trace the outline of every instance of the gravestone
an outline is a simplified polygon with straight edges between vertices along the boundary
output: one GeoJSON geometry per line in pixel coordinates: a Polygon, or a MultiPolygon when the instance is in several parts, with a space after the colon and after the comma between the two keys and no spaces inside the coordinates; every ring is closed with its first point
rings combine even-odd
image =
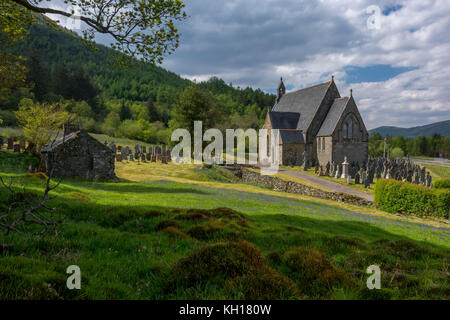
{"type": "Polygon", "coordinates": [[[8,138],[7,145],[8,143],[7,149],[12,150],[10,149],[14,149],[14,142],[13,138],[8,138]]]}
{"type": "Polygon", "coordinates": [[[336,165],[334,161],[333,161],[331,166],[332,170],[331,175],[333,177],[335,177],[336,173],[336,165]]]}
{"type": "Polygon", "coordinates": [[[342,173],[340,177],[346,179],[349,174],[348,172],[348,168],[349,164],[347,160],[347,159],[346,155],[344,158],[344,162],[342,164],[342,173]]]}
{"type": "Polygon", "coordinates": [[[338,163],[336,172],[335,176],[336,180],[338,177],[339,179],[342,173],[342,166],[343,165],[339,164],[338,163]]]}
{"type": "MultiPolygon", "coordinates": [[[[370,182],[367,176],[366,176],[364,180],[364,186],[365,188],[369,188],[370,186],[370,182]]],[[[365,175],[367,175],[366,173],[365,175]]]]}
{"type": "Polygon", "coordinates": [[[432,182],[432,178],[429,172],[427,172],[426,179],[426,187],[431,187],[432,182]]]}
{"type": "Polygon", "coordinates": [[[130,161],[134,162],[134,157],[132,153],[130,153],[129,157],[129,161],[130,161]]]}
{"type": "Polygon", "coordinates": [[[330,174],[330,162],[327,162],[326,166],[325,167],[325,171],[324,175],[327,176],[331,175],[330,174]]]}
{"type": "Polygon", "coordinates": [[[350,175],[348,175],[347,178],[347,184],[351,184],[351,180],[352,180],[350,175]]]}
{"type": "Polygon", "coordinates": [[[117,162],[121,162],[122,160],[122,155],[120,154],[116,154],[116,160],[117,162]]]}
{"type": "Polygon", "coordinates": [[[355,184],[359,184],[360,182],[360,176],[359,172],[356,172],[355,177],[355,184]]]}

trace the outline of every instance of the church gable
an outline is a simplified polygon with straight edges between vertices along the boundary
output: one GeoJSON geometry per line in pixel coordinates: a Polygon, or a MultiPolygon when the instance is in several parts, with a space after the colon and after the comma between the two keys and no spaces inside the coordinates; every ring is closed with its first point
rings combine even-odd
{"type": "Polygon", "coordinates": [[[359,112],[355,102],[352,96],[350,96],[341,113],[336,124],[332,133],[333,139],[334,140],[342,142],[368,142],[368,133],[361,116],[359,112]]]}
{"type": "Polygon", "coordinates": [[[342,97],[344,98],[339,98],[335,100],[330,109],[317,135],[319,137],[331,136],[334,132],[341,117],[346,107],[350,97],[342,97]]]}

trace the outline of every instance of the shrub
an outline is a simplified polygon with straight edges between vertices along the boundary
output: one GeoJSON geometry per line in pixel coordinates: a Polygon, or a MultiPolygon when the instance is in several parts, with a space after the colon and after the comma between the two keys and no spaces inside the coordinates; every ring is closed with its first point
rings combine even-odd
{"type": "Polygon", "coordinates": [[[449,189],[450,187],[450,178],[446,178],[448,179],[444,179],[438,180],[433,183],[433,187],[437,189],[449,189]]]}
{"type": "Polygon", "coordinates": [[[413,214],[420,216],[432,216],[445,218],[449,218],[450,204],[450,190],[446,189],[431,189],[423,186],[392,180],[382,179],[377,181],[375,188],[375,203],[377,207],[388,212],[394,213],[413,214]]]}
{"type": "Polygon", "coordinates": [[[311,296],[320,296],[333,289],[333,287],[352,283],[351,282],[351,278],[343,271],[337,268],[333,267],[328,259],[323,253],[312,247],[300,247],[287,251],[283,257],[283,263],[288,268],[289,278],[295,279],[298,287],[301,291],[311,296]]]}
{"type": "Polygon", "coordinates": [[[239,277],[227,281],[225,289],[232,298],[236,297],[240,299],[251,300],[284,299],[282,300],[291,299],[297,299],[301,298],[301,294],[297,287],[291,280],[275,271],[269,267],[265,267],[253,273],[249,273],[239,277]]]}
{"type": "Polygon", "coordinates": [[[266,265],[262,257],[260,250],[244,240],[239,242],[220,242],[206,246],[198,250],[186,258],[182,259],[175,265],[170,273],[166,289],[170,291],[176,287],[181,286],[186,288],[204,284],[211,280],[225,280],[240,276],[254,271],[266,265]]]}

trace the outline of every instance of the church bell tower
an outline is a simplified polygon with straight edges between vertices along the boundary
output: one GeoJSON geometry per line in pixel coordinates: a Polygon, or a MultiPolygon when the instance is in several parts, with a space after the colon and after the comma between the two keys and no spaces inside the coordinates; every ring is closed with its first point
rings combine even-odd
{"type": "Polygon", "coordinates": [[[282,96],[286,93],[286,89],[282,78],[280,78],[280,82],[277,89],[277,95],[275,103],[277,104],[280,100],[282,96]]]}

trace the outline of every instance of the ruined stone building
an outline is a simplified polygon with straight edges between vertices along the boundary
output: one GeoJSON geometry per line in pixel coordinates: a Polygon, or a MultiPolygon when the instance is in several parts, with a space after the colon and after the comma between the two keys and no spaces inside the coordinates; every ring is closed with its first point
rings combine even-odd
{"type": "Polygon", "coordinates": [[[65,126],[63,137],[51,143],[41,150],[43,170],[55,177],[64,178],[78,178],[92,180],[110,179],[115,178],[115,154],[112,150],[91,136],[85,130],[76,129],[75,127],[65,126]]]}
{"type": "Polygon", "coordinates": [[[346,155],[349,162],[357,162],[361,164],[368,159],[368,133],[351,92],[348,97],[341,97],[333,78],[332,80],[318,85],[287,93],[282,78],[279,84],[275,104],[267,114],[264,127],[267,131],[267,141],[270,142],[270,129],[280,129],[280,134],[277,144],[280,157],[280,163],[284,165],[302,165],[304,155],[311,165],[318,161],[320,165],[324,165],[328,162],[342,163],[346,155]]]}

